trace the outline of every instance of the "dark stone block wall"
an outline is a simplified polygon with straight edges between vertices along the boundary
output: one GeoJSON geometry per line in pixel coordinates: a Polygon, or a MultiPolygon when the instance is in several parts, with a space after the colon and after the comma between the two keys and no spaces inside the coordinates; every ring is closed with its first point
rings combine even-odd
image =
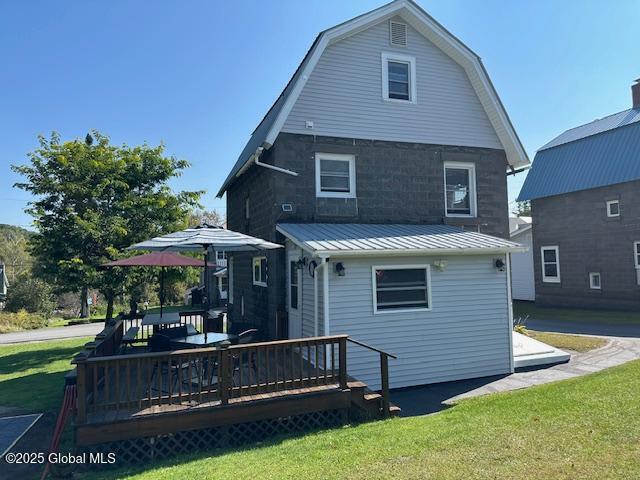
{"type": "MultiPolygon", "coordinates": [[[[283,244],[283,237],[274,230],[277,223],[285,222],[450,224],[508,239],[507,161],[504,151],[492,149],[350,139],[281,133],[272,148],[263,153],[260,161],[297,172],[296,177],[253,165],[227,191],[227,228],[283,244]],[[478,218],[445,218],[443,161],[475,162],[476,168],[478,218]],[[356,199],[316,198],[315,181],[315,152],[353,154],[356,159],[356,199]],[[249,196],[251,218],[245,219],[245,200],[249,196]],[[282,204],[291,204],[292,212],[283,212],[282,204]]],[[[252,254],[234,254],[234,281],[233,304],[229,306],[231,322],[255,325],[271,338],[276,336],[276,316],[284,312],[286,279],[284,250],[268,252],[268,288],[252,286],[252,254]],[[241,315],[241,299],[244,299],[244,315],[241,315]]]]}
{"type": "Polygon", "coordinates": [[[638,286],[633,255],[633,242],[640,241],[640,181],[636,181],[532,200],[534,264],[536,295],[536,303],[545,306],[595,308],[629,310],[640,310],[640,286],[638,286]],[[559,245],[560,272],[561,284],[542,283],[540,247],[559,245]],[[606,204],[608,200],[619,200],[621,216],[617,217],[607,217],[606,204]],[[602,290],[589,289],[589,272],[601,272],[602,290]]]}

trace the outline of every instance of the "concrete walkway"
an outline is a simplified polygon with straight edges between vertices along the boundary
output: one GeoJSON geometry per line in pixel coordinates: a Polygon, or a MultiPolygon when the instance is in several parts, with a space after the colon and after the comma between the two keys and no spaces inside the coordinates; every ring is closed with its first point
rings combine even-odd
{"type": "Polygon", "coordinates": [[[640,359],[640,338],[606,337],[609,343],[598,349],[583,353],[572,353],[572,359],[567,363],[544,368],[539,368],[521,371],[505,376],[497,376],[416,387],[392,391],[390,400],[402,409],[402,416],[422,415],[439,411],[462,399],[498,392],[509,391],[581,376],[625,363],[633,360],[640,359]]]}
{"type": "Polygon", "coordinates": [[[84,337],[93,337],[105,327],[103,322],[86,324],[61,327],[40,329],[11,333],[0,334],[0,344],[9,344],[62,339],[84,337]]]}
{"type": "Polygon", "coordinates": [[[531,330],[564,333],[571,333],[602,336],[621,337],[640,337],[640,324],[614,324],[583,322],[552,320],[540,320],[533,318],[529,318],[526,322],[526,327],[531,330]]]}

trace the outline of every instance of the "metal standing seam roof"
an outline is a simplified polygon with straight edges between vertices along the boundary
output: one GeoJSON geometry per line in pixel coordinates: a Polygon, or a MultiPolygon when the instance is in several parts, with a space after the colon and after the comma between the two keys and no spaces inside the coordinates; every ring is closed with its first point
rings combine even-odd
{"type": "Polygon", "coordinates": [[[321,255],[338,254],[342,255],[389,254],[449,254],[514,252],[525,251],[526,247],[514,242],[476,232],[466,231],[456,227],[443,225],[367,224],[325,224],[321,223],[305,224],[281,223],[277,225],[277,230],[303,249],[321,255]]]}
{"type": "MultiPolygon", "coordinates": [[[[640,120],[640,111],[636,109],[636,120],[617,127],[604,130],[582,138],[539,150],[535,156],[532,168],[528,174],[518,197],[518,201],[529,200],[627,182],[640,179],[640,120]]],[[[628,119],[633,117],[628,113],[624,117],[628,119]]],[[[590,128],[595,131],[593,124],[590,128]]]]}

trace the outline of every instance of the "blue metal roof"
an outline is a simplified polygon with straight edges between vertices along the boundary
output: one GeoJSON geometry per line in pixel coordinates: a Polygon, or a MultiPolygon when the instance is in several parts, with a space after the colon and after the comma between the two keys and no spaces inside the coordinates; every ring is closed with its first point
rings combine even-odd
{"type": "MultiPolygon", "coordinates": [[[[589,127],[594,133],[579,139],[559,143],[555,146],[546,146],[537,152],[531,169],[528,174],[518,198],[519,201],[529,200],[631,181],[640,179],[640,120],[637,109],[620,113],[607,118],[615,117],[620,121],[622,116],[627,119],[633,118],[630,112],[636,112],[635,120],[616,127],[610,127],[598,132],[592,124],[571,130],[557,138],[554,142],[570,132],[583,128],[589,127]]],[[[614,120],[609,120],[610,124],[616,123],[614,120]]]]}

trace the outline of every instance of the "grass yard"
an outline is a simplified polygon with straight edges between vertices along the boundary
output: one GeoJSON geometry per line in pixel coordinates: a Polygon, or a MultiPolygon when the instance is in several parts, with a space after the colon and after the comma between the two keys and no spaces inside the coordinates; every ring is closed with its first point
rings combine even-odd
{"type": "Polygon", "coordinates": [[[67,371],[71,369],[70,360],[90,338],[75,338],[77,339],[21,344],[4,345],[0,346],[0,406],[9,407],[15,407],[28,411],[39,412],[51,410],[57,410],[60,406],[64,385],[63,377],[67,371]]]}
{"type": "Polygon", "coordinates": [[[466,400],[436,415],[382,421],[311,434],[301,438],[281,439],[243,450],[216,454],[195,454],[141,469],[128,469],[80,475],[84,480],[127,478],[146,480],[188,478],[192,480],[215,478],[224,479],[337,478],[360,479],[419,479],[426,478],[449,479],[563,479],[640,478],[640,360],[584,377],[529,389],[466,400]]]}
{"type": "Polygon", "coordinates": [[[578,352],[585,352],[599,348],[607,344],[607,340],[602,338],[577,335],[563,334],[544,332],[540,332],[528,330],[527,335],[542,342],[560,349],[566,350],[566,349],[578,352]]]}
{"type": "Polygon", "coordinates": [[[513,310],[514,318],[523,317],[528,317],[540,320],[577,321],[575,322],[590,323],[621,324],[640,324],[640,312],[629,312],[617,311],[552,308],[537,307],[531,302],[513,301],[513,310]]]}

